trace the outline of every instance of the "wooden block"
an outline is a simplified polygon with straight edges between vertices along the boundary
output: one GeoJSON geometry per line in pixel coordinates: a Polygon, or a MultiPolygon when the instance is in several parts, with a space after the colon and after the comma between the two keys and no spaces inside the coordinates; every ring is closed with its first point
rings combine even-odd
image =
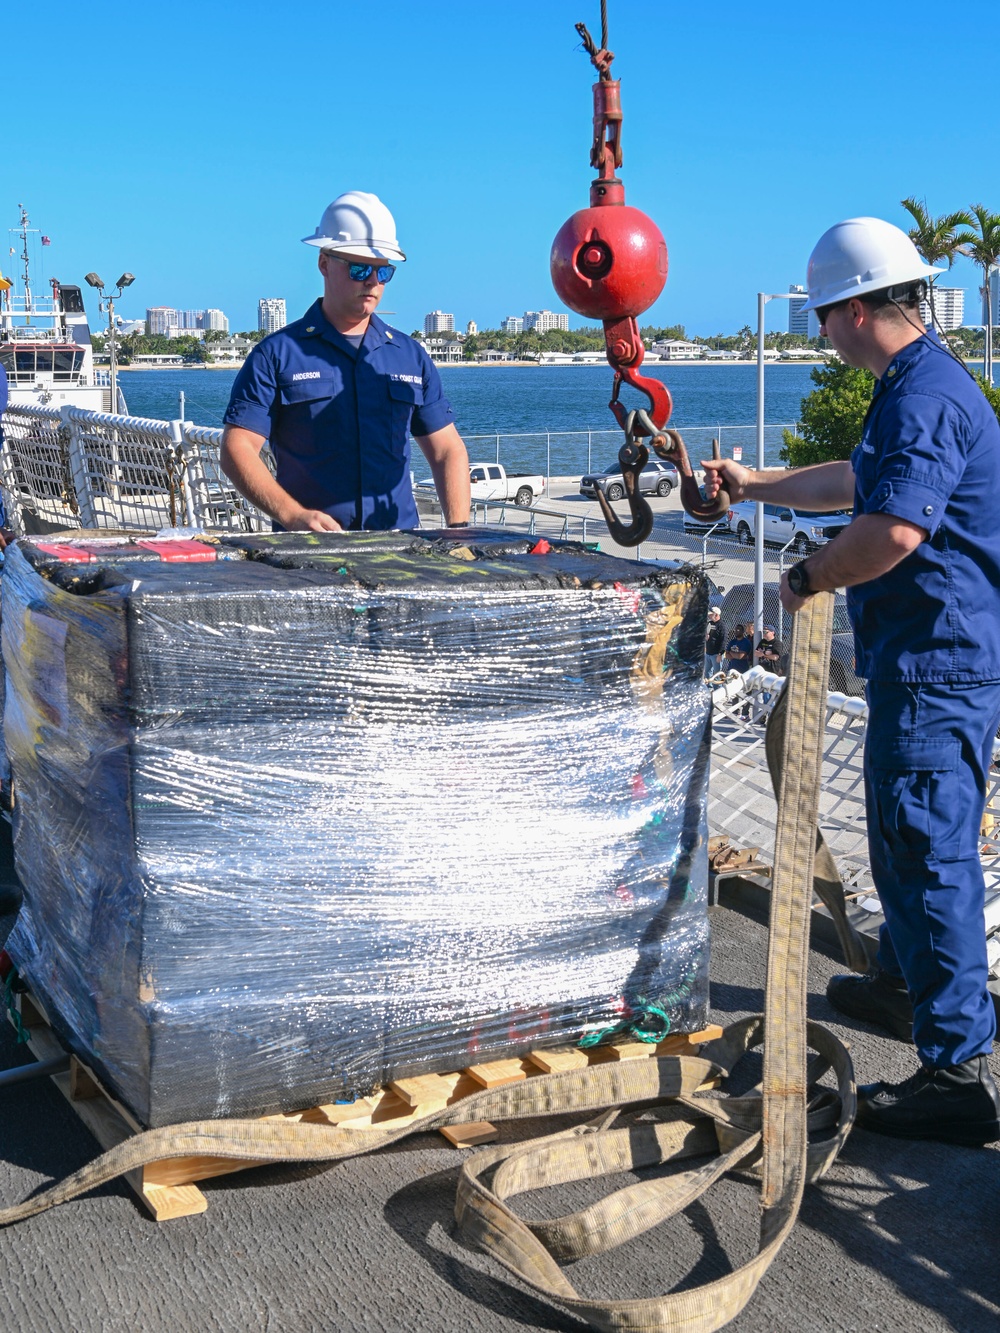
{"type": "Polygon", "coordinates": [[[601,1048],[610,1053],[611,1058],[615,1060],[646,1059],[653,1057],[657,1054],[658,1048],[655,1043],[647,1043],[639,1041],[623,1041],[609,1044],[601,1048]]]}
{"type": "Polygon", "coordinates": [[[84,1100],[101,1096],[101,1089],[98,1083],[90,1073],[86,1066],[82,1064],[76,1056],[72,1056],[70,1066],[70,1094],[73,1101],[84,1100]]]}
{"type": "Polygon", "coordinates": [[[515,1058],[510,1058],[469,1066],[465,1072],[483,1088],[490,1089],[522,1081],[527,1077],[527,1069],[532,1062],[515,1058]]]}
{"type": "Polygon", "coordinates": [[[532,1050],[527,1058],[541,1070],[547,1073],[587,1067],[591,1063],[588,1051],[574,1047],[560,1047],[542,1050],[532,1050]]]}
{"type": "Polygon", "coordinates": [[[142,1188],[140,1196],[156,1221],[160,1222],[179,1217],[200,1214],[207,1210],[208,1204],[206,1196],[194,1185],[169,1186],[150,1184],[142,1188]]]}
{"type": "Polygon", "coordinates": [[[38,1001],[28,994],[21,994],[18,998],[18,1009],[23,1025],[29,1029],[41,1026],[47,1028],[51,1027],[47,1015],[38,1001]]]}
{"type": "Polygon", "coordinates": [[[489,1122],[482,1121],[456,1125],[449,1125],[441,1128],[440,1133],[457,1148],[466,1148],[496,1141],[499,1137],[499,1130],[489,1122]]]}
{"type": "Polygon", "coordinates": [[[442,1101],[446,1103],[454,1088],[458,1075],[454,1075],[454,1081],[439,1074],[427,1074],[393,1081],[389,1085],[392,1091],[408,1105],[414,1107],[423,1103],[433,1103],[442,1101]]]}
{"type": "Polygon", "coordinates": [[[669,1036],[657,1045],[656,1049],[657,1055],[678,1054],[696,1054],[701,1044],[716,1039],[722,1035],[723,1029],[718,1025],[710,1025],[707,1029],[691,1034],[676,1034],[669,1036]]]}
{"type": "MultiPolygon", "coordinates": [[[[144,1198],[150,1188],[180,1188],[199,1180],[208,1179],[265,1164],[264,1160],[249,1160],[210,1156],[190,1156],[181,1158],[167,1159],[147,1164],[142,1170],[141,1190],[144,1198]]],[[[169,1216],[187,1215],[179,1212],[169,1216]]],[[[195,1211],[204,1211],[203,1207],[195,1211]]]]}
{"type": "Polygon", "coordinates": [[[349,1103],[334,1103],[321,1105],[294,1112],[277,1113],[261,1117],[261,1119],[286,1122],[339,1125],[361,1119],[370,1119],[376,1104],[376,1093],[367,1098],[359,1098],[349,1103]]]}
{"type": "Polygon", "coordinates": [[[688,1038],[692,1043],[699,1044],[717,1039],[723,1035],[724,1028],[717,1024],[711,1024],[707,1028],[692,1034],[688,1034],[688,1038]]]}

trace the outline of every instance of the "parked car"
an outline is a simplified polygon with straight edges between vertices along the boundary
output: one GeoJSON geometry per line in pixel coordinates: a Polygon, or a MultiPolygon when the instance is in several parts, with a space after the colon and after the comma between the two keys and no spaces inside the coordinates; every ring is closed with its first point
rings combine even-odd
{"type": "MultiPolygon", "coordinates": [[[[473,502],[494,501],[500,502],[511,501],[522,507],[528,507],[533,504],[535,497],[543,493],[546,487],[546,478],[540,474],[508,473],[502,465],[497,463],[472,463],[470,467],[471,498],[473,502]]],[[[425,493],[435,491],[434,479],[427,478],[413,483],[415,493],[425,493]]]]}
{"type": "Polygon", "coordinates": [[[719,520],[708,521],[693,517],[685,512],[683,518],[683,532],[690,534],[703,535],[710,532],[713,538],[730,538],[732,534],[725,515],[719,520]]]}
{"type": "MultiPolygon", "coordinates": [[[[586,474],[581,478],[579,494],[594,499],[599,488],[609,501],[622,500],[626,495],[622,471],[616,459],[614,464],[603,471],[586,474]]],[[[669,496],[679,480],[675,466],[654,456],[649,461],[639,477],[639,493],[664,497],[669,496]]]]}
{"type": "MultiPolygon", "coordinates": [[[[765,503],[763,507],[763,528],[765,544],[784,547],[790,543],[794,552],[801,556],[824,544],[843,527],[851,523],[852,515],[847,511],[821,513],[779,504],[765,503]]],[[[756,501],[742,501],[731,507],[727,516],[729,528],[742,544],[751,545],[756,539],[756,501]]]]}
{"type": "MultiPolygon", "coordinates": [[[[831,658],[828,682],[828,689],[850,696],[864,697],[865,691],[864,681],[857,676],[855,668],[854,638],[847,610],[846,597],[838,592],[835,597],[831,658]]],[[[754,620],[754,584],[741,584],[733,587],[725,595],[721,604],[723,623],[727,639],[736,624],[754,620]]],[[[763,586],[763,623],[774,625],[785,650],[780,666],[782,674],[787,670],[791,631],[791,618],[781,607],[776,583],[768,583],[763,586]]]]}

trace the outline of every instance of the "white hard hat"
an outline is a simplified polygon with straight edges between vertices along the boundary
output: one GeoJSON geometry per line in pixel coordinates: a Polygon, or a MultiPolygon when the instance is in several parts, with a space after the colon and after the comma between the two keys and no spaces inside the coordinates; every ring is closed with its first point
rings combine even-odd
{"type": "Polygon", "coordinates": [[[913,242],[900,228],[878,218],[860,217],[845,220],[828,229],[815,245],[809,260],[807,274],[808,300],[802,309],[810,310],[930,276],[945,271],[929,266],[920,256],[913,242]]]}
{"type": "Polygon", "coordinates": [[[406,257],[399,247],[396,237],[396,226],[391,213],[376,195],[360,191],[348,191],[332,201],[325,210],[315,233],[302,239],[304,243],[335,251],[339,250],[360,256],[405,262],[406,257]]]}

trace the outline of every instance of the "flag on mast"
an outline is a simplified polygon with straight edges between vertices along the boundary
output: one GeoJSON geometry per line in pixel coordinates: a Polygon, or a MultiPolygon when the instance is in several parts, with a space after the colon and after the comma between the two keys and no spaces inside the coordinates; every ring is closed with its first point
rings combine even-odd
{"type": "Polygon", "coordinates": [[[49,246],[51,243],[50,238],[45,235],[41,235],[41,246],[49,246]]]}

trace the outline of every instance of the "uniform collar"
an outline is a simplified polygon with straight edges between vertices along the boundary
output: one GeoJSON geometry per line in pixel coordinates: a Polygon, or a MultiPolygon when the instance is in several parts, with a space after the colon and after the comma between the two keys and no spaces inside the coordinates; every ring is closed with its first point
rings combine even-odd
{"type": "Polygon", "coordinates": [[[930,329],[925,335],[908,344],[895,355],[880,380],[880,386],[883,390],[892,388],[899,380],[910,366],[929,352],[930,348],[941,351],[945,350],[936,332],[930,329]]]}
{"type": "Polygon", "coordinates": [[[358,349],[328,321],[323,312],[321,299],[317,299],[307,312],[304,321],[305,326],[303,332],[305,337],[323,338],[354,357],[388,343],[391,347],[394,341],[392,331],[374,314],[370,317],[369,326],[358,349]]]}

